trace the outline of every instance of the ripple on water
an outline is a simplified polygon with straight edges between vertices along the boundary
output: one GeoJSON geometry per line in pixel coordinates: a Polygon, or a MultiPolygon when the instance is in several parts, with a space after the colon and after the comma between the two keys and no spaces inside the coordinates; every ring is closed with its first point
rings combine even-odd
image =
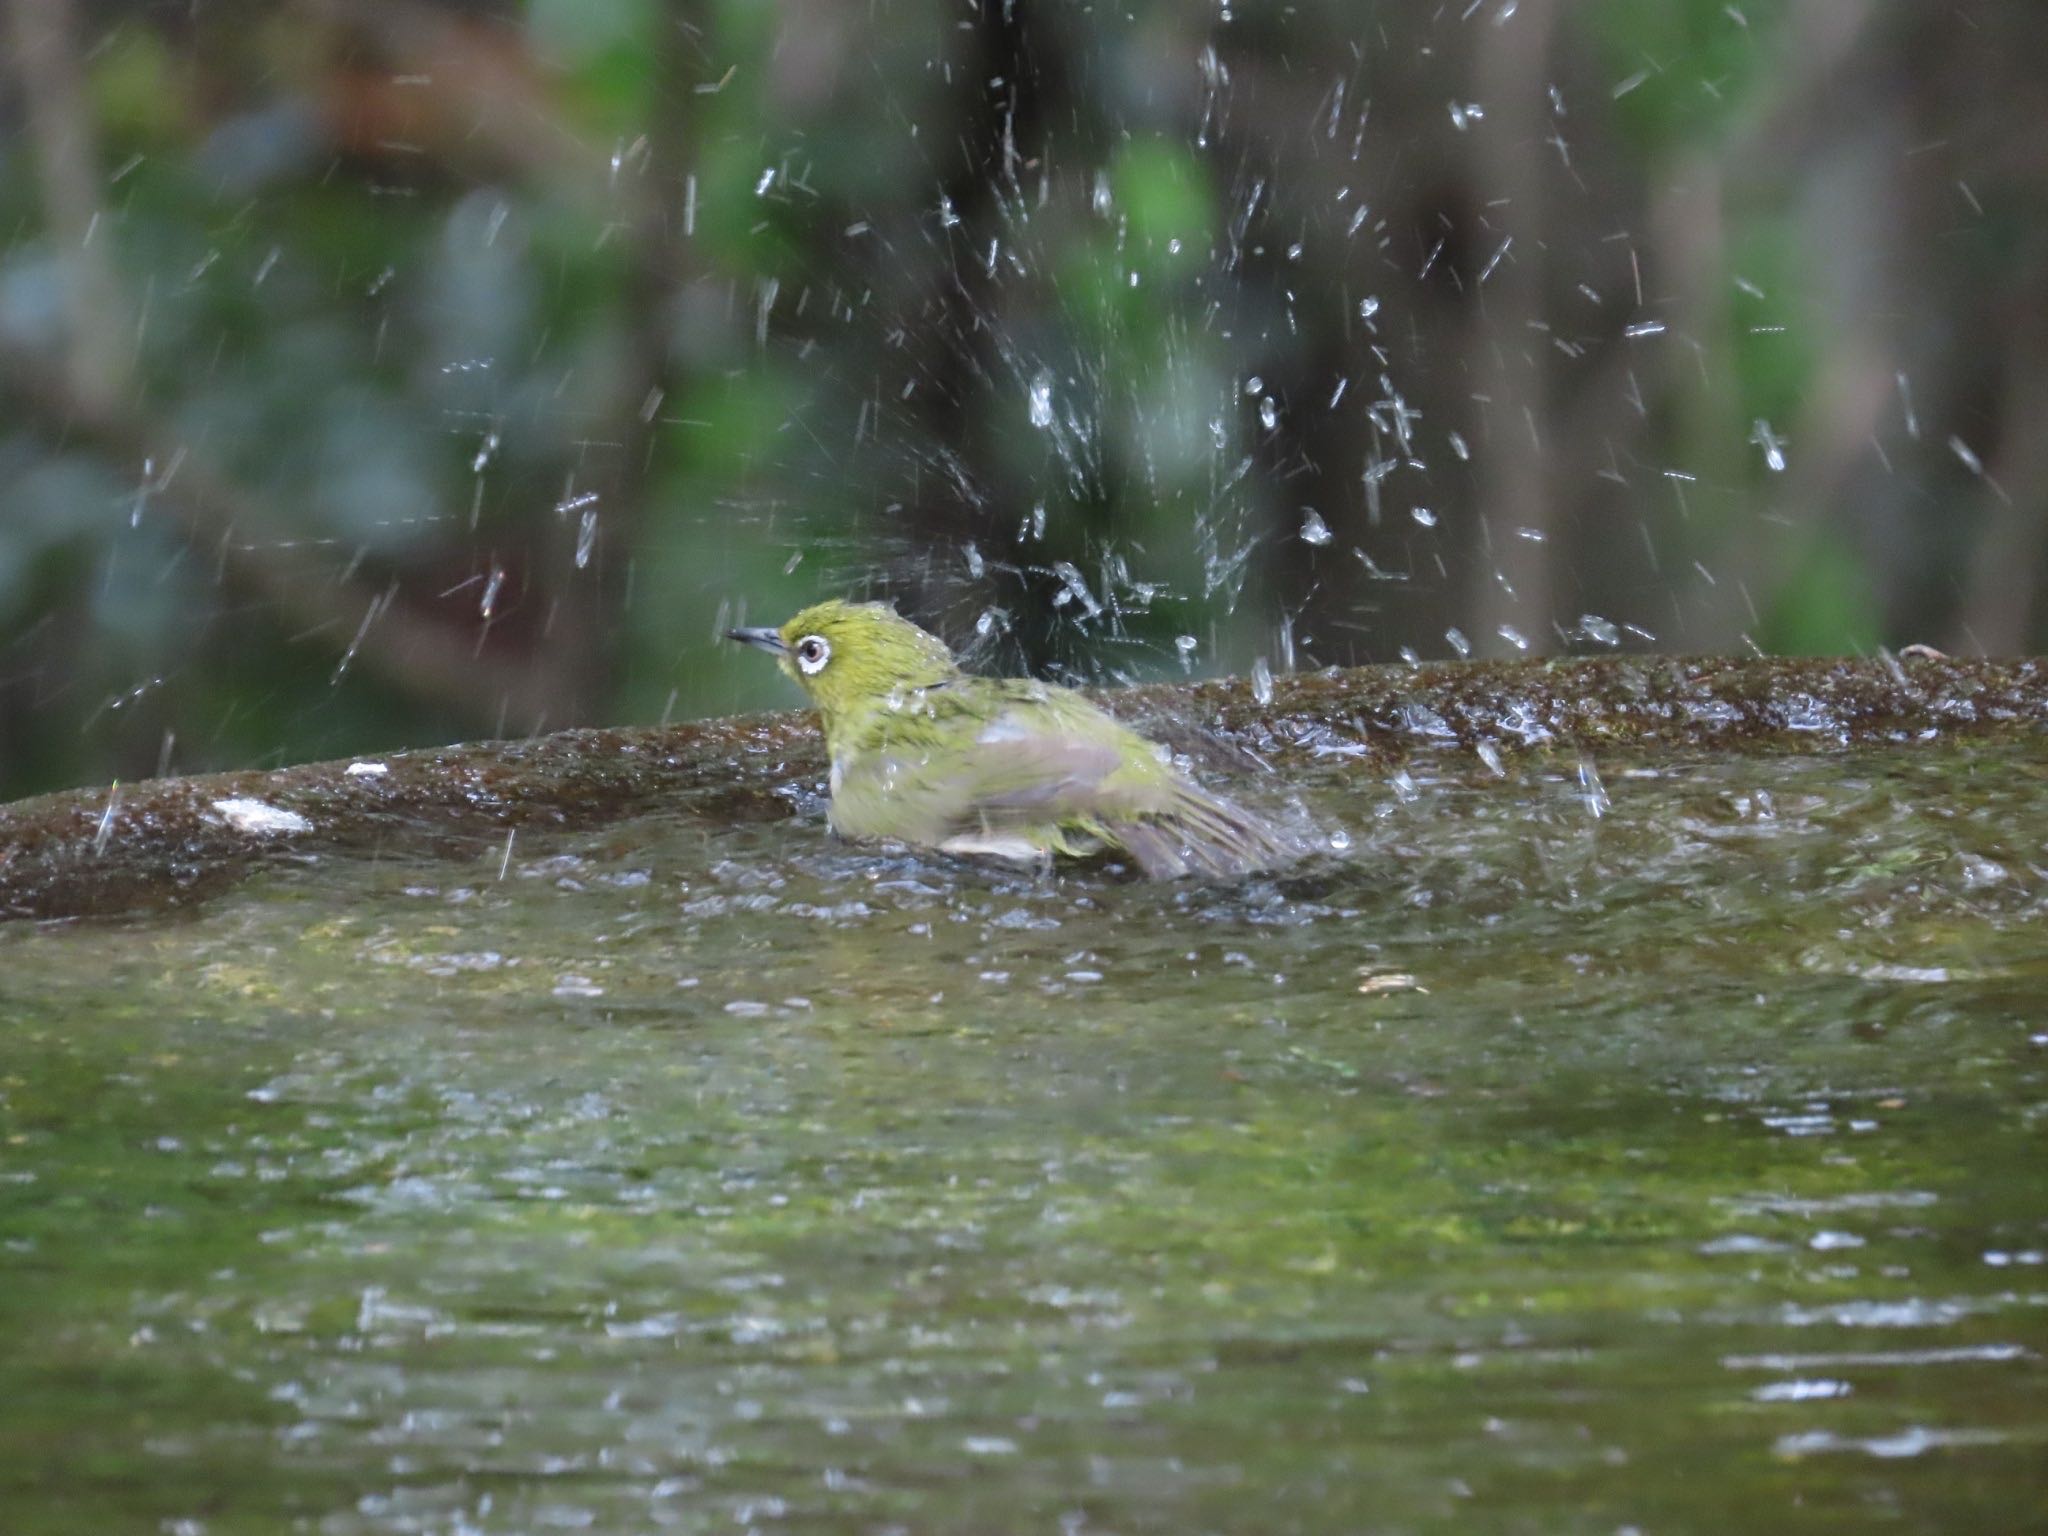
{"type": "Polygon", "coordinates": [[[1704,1528],[1737,1506],[1786,1531],[1879,1506],[1929,1528],[1970,1528],[2036,1486],[2048,1415],[2047,1199],[2037,1172],[2048,1057],[2039,1047],[2048,834],[2036,756],[2009,748],[1641,765],[1530,752],[1505,724],[1483,751],[1416,756],[1391,779],[1331,751],[1288,782],[1306,821],[1348,828],[1349,845],[1238,888],[1147,885],[1095,870],[1040,877],[830,842],[816,814],[716,831],[657,818],[596,833],[294,867],[177,920],[0,933],[0,1346],[33,1391],[0,1400],[0,1444],[71,1445],[110,1526],[200,1517],[219,1493],[257,1525],[302,1522],[330,1533],[676,1527],[1244,1529],[1509,1525],[1704,1528]]]}

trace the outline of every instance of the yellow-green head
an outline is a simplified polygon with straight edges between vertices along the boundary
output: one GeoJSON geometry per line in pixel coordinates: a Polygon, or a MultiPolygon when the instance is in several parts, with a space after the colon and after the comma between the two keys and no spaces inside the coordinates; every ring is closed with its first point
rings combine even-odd
{"type": "Polygon", "coordinates": [[[891,694],[944,682],[958,675],[958,667],[945,644],[883,604],[829,600],[802,610],[778,628],[729,629],[727,637],[774,653],[781,669],[801,686],[822,717],[829,737],[836,719],[886,700],[891,694]]]}

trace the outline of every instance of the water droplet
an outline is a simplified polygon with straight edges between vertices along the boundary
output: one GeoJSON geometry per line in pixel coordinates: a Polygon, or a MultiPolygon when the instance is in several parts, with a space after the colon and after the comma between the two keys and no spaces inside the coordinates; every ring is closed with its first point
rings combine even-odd
{"type": "Polygon", "coordinates": [[[1578,776],[1582,802],[1588,814],[1597,819],[1605,813],[1610,803],[1592,759],[1581,757],[1578,766],[1578,776]]]}
{"type": "MultiPolygon", "coordinates": [[[[104,854],[112,833],[115,815],[120,799],[119,784],[117,780],[111,787],[106,805],[98,822],[93,846],[96,857],[104,854]]],[[[217,808],[231,802],[216,802],[217,808]]],[[[251,803],[238,801],[234,804],[251,803]]]]}
{"type": "Polygon", "coordinates": [[[1960,859],[1962,871],[1962,887],[1965,891],[1987,888],[2004,883],[2010,875],[2006,867],[1992,860],[1973,854],[1961,854],[1960,859]]]}
{"type": "Polygon", "coordinates": [[[1497,627],[1496,633],[1519,652],[1527,652],[1530,641],[1514,627],[1506,624],[1497,627]]]}
{"type": "Polygon", "coordinates": [[[1260,707],[1270,706],[1274,696],[1274,683],[1266,657],[1260,656],[1254,659],[1250,678],[1253,695],[1260,707]]]}
{"type": "Polygon", "coordinates": [[[1095,599],[1083,575],[1071,561],[1057,561],[1052,569],[1063,585],[1063,591],[1055,596],[1055,606],[1063,606],[1067,600],[1078,603],[1090,619],[1099,617],[1103,611],[1101,604],[1095,599]]]}
{"type": "Polygon", "coordinates": [[[1053,379],[1049,371],[1041,371],[1029,386],[1028,398],[1029,418],[1034,428],[1045,430],[1051,426],[1054,418],[1052,401],[1053,379]]]}
{"type": "Polygon", "coordinates": [[[1279,420],[1279,411],[1276,403],[1270,395],[1260,400],[1259,413],[1262,426],[1269,432],[1277,428],[1279,420]]]}
{"type": "Polygon", "coordinates": [[[1785,441],[1774,432],[1768,420],[1757,417],[1749,440],[1763,450],[1766,465],[1771,472],[1781,473],[1786,469],[1787,463],[1784,451],[1785,441]]]}
{"type": "Polygon", "coordinates": [[[1314,546],[1325,546],[1332,542],[1332,534],[1325,521],[1314,508],[1304,508],[1300,535],[1303,541],[1314,546]]]}
{"type": "Polygon", "coordinates": [[[1416,523],[1425,528],[1435,528],[1438,523],[1438,518],[1429,508],[1419,506],[1412,509],[1411,516],[1416,523]]]}
{"type": "Polygon", "coordinates": [[[1370,320],[1378,313],[1381,307],[1381,300],[1376,296],[1367,296],[1359,301],[1358,312],[1362,319],[1370,320]]]}
{"type": "Polygon", "coordinates": [[[1247,396],[1256,396],[1263,392],[1264,386],[1262,376],[1252,375],[1245,381],[1244,392],[1247,396]]]}
{"type": "Polygon", "coordinates": [[[1472,651],[1471,642],[1460,629],[1454,626],[1446,630],[1445,639],[1460,658],[1469,658],[1472,651]]]}
{"type": "Polygon", "coordinates": [[[1590,642],[1608,646],[1619,646],[1621,639],[1620,632],[1614,624],[1598,615],[1586,614],[1580,616],[1577,627],[1577,633],[1590,642]]]}
{"type": "Polygon", "coordinates": [[[1113,209],[1113,195],[1110,181],[1106,172],[1098,171],[1094,179],[1092,195],[1092,204],[1094,212],[1100,216],[1107,217],[1113,209]]]}
{"type": "Polygon", "coordinates": [[[1176,637],[1174,643],[1184,672],[1191,671],[1193,658],[1199,643],[1194,635],[1184,634],[1176,637]]]}

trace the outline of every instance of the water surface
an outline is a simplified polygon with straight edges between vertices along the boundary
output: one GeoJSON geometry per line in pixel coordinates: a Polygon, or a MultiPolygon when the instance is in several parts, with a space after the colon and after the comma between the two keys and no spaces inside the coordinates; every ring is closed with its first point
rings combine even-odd
{"type": "Polygon", "coordinates": [[[1300,784],[1305,813],[1349,847],[1285,878],[1231,889],[1136,884],[1098,870],[1038,878],[833,844],[806,789],[793,819],[713,831],[681,813],[587,833],[451,846],[399,824],[375,856],[310,859],[179,916],[0,929],[0,1521],[19,1536],[83,1530],[1060,1532],[2019,1529],[2048,1522],[2048,758],[2035,746],[1985,744],[1804,757],[1412,766],[1391,782],[1328,766],[1300,784]]]}

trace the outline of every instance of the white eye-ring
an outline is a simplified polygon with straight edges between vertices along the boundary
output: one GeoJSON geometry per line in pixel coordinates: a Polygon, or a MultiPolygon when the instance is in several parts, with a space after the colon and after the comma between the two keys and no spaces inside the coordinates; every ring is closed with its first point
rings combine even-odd
{"type": "Polygon", "coordinates": [[[800,671],[807,676],[815,676],[830,661],[831,649],[828,641],[821,636],[809,635],[801,639],[795,648],[795,654],[800,671]]]}

